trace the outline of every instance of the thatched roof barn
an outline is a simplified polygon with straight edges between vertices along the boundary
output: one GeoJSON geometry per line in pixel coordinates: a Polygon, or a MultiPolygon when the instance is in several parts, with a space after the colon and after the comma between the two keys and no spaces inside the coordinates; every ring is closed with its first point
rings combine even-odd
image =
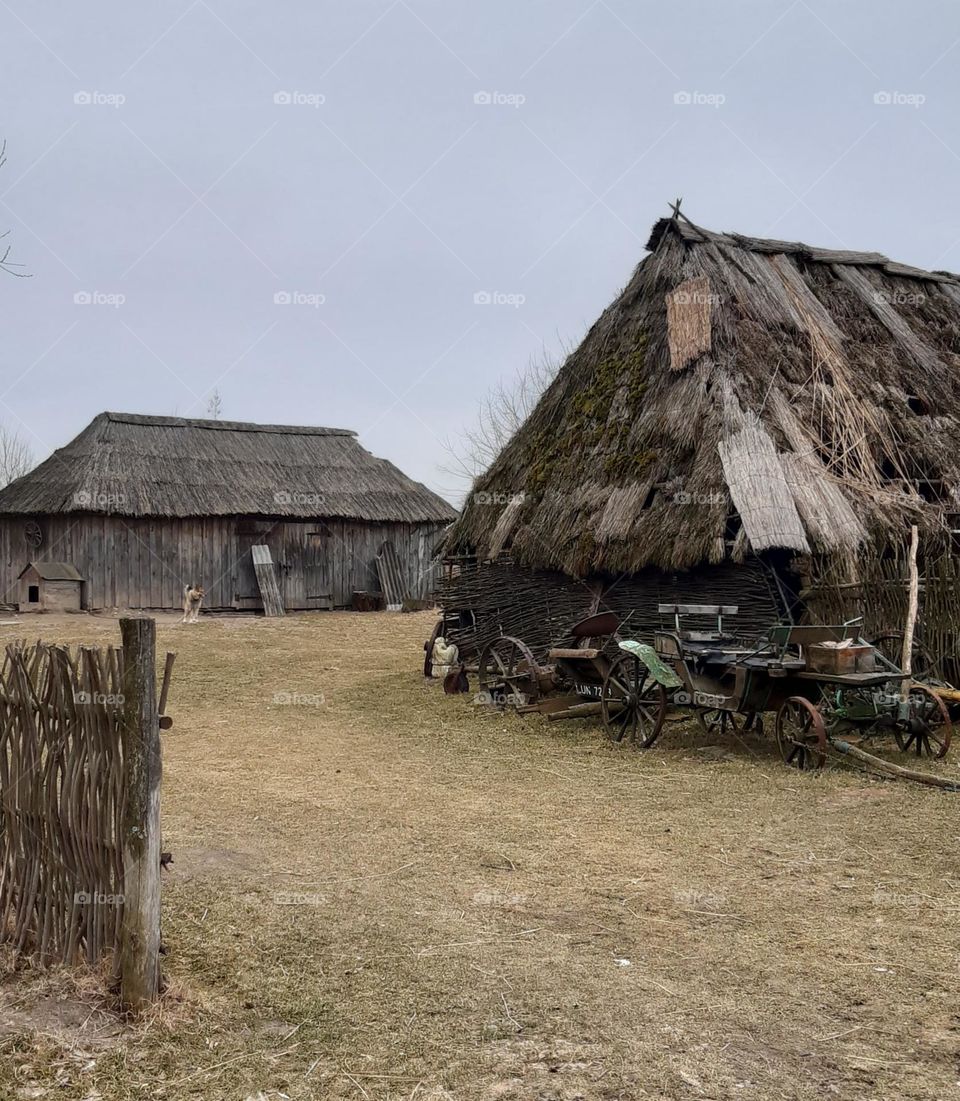
{"type": "Polygon", "coordinates": [[[258,607],[260,598],[248,550],[253,543],[267,543],[278,566],[287,608],[349,605],[352,591],[378,589],[375,557],[384,541],[393,541],[414,594],[422,592],[432,541],[456,514],[448,503],[360,445],[353,431],[333,428],[279,426],[107,412],[99,415],[73,440],[31,472],[0,490],[0,547],[6,588],[32,558],[51,555],[73,564],[85,577],[87,607],[177,608],[181,603],[184,583],[205,585],[208,606],[230,608],[258,607]]]}
{"type": "Polygon", "coordinates": [[[840,251],[708,231],[677,215],[655,223],[645,256],[628,284],[568,359],[528,419],[479,480],[447,542],[449,552],[489,561],[507,553],[515,567],[553,571],[568,578],[621,578],[649,571],[672,576],[673,591],[690,590],[712,567],[719,586],[737,564],[764,563],[782,613],[797,590],[865,584],[867,564],[894,556],[910,523],[919,523],[938,547],[960,502],[960,276],[912,268],[877,253],[840,251]]]}

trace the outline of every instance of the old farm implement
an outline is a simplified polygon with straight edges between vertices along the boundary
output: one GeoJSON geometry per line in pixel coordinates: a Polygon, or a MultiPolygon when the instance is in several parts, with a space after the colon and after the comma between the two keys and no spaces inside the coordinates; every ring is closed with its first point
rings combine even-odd
{"type": "Polygon", "coordinates": [[[783,761],[802,770],[822,767],[830,744],[855,755],[861,752],[839,741],[841,735],[891,736],[903,753],[941,758],[949,748],[953,725],[942,695],[951,698],[951,692],[913,680],[874,646],[860,638],[858,624],[774,626],[758,641],[745,642],[726,629],[724,621],[736,617],[737,606],[660,604],[660,615],[673,617],[672,627],[655,632],[653,646],[620,638],[617,617],[604,612],[575,624],[565,639],[548,651],[546,664],[540,665],[522,640],[504,636],[488,644],[481,653],[478,669],[481,699],[494,705],[544,713],[550,719],[597,716],[611,739],[645,748],[654,744],[664,728],[669,707],[688,709],[707,733],[738,735],[751,728],[762,732],[765,714],[774,713],[773,729],[783,761]],[[708,628],[690,628],[689,623],[712,620],[708,628]]]}
{"type": "Polygon", "coordinates": [[[661,668],[662,680],[655,679],[648,666],[629,649],[639,645],[653,665],[657,657],[650,648],[618,639],[619,619],[611,612],[603,612],[577,622],[559,645],[549,648],[546,666],[539,665],[528,647],[519,639],[504,635],[485,646],[480,655],[478,673],[481,700],[499,706],[512,706],[522,713],[537,711],[552,719],[600,716],[613,738],[651,746],[661,730],[668,706],[667,688],[672,685],[668,668],[661,668]]]}

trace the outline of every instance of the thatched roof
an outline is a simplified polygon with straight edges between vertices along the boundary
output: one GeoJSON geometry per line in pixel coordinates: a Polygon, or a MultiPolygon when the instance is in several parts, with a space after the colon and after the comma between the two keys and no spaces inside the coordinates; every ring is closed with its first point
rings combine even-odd
{"type": "Polygon", "coordinates": [[[565,363],[527,420],[476,486],[447,543],[448,549],[492,556],[509,548],[515,561],[574,574],[633,572],[648,565],[677,570],[772,549],[851,555],[913,522],[941,528],[946,514],[960,509],[960,277],[892,262],[881,254],[839,251],[702,230],[680,215],[656,223],[644,258],[624,290],[565,363]]]}
{"type": "Polygon", "coordinates": [[[103,412],[84,431],[31,472],[0,490],[0,513],[33,514],[92,512],[132,516],[170,516],[259,515],[278,518],[350,518],[370,521],[447,522],[457,514],[450,505],[420,483],[414,482],[389,462],[374,457],[359,444],[353,431],[333,428],[279,426],[103,412]]]}

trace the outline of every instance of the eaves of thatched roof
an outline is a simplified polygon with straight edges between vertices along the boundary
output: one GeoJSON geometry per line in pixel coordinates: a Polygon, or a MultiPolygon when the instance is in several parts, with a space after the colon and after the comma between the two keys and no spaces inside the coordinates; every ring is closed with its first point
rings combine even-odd
{"type": "Polygon", "coordinates": [[[960,507],[960,279],[950,272],[930,272],[891,261],[880,253],[819,249],[805,244],[714,233],[676,216],[655,223],[646,256],[625,288],[567,360],[532,413],[475,487],[446,544],[450,551],[473,551],[488,557],[509,549],[515,561],[573,574],[633,572],[649,565],[673,571],[772,550],[841,554],[849,560],[913,523],[942,529],[945,517],[960,507]]]}
{"type": "Polygon", "coordinates": [[[359,444],[353,431],[333,428],[281,426],[104,412],[78,436],[29,473],[0,490],[0,514],[106,513],[133,517],[262,516],[276,518],[346,518],[377,522],[446,523],[456,515],[455,509],[423,485],[411,480],[391,463],[373,456],[359,444]]]}

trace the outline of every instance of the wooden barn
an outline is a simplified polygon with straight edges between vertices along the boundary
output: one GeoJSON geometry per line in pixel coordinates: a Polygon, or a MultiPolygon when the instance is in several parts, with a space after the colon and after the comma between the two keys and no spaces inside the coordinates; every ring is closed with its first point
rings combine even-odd
{"type": "Polygon", "coordinates": [[[66,562],[83,582],[83,602],[87,609],[119,608],[177,610],[182,606],[184,585],[195,583],[205,588],[207,609],[258,610],[262,604],[250,547],[266,544],[275,567],[283,604],[287,610],[348,607],[354,591],[379,591],[377,556],[391,544],[407,596],[426,596],[431,586],[431,556],[441,532],[457,514],[448,503],[360,445],[353,431],[332,428],[279,426],[107,412],[97,416],[84,431],[31,472],[0,490],[0,564],[4,604],[19,603],[23,572],[31,563],[66,562]]]}
{"type": "Polygon", "coordinates": [[[447,569],[439,588],[447,635],[467,653],[501,633],[523,637],[539,656],[577,619],[600,608],[617,611],[630,637],[643,638],[661,624],[658,603],[739,605],[740,614],[728,627],[748,635],[778,621],[807,618],[833,623],[862,613],[872,635],[902,626],[905,609],[905,546],[912,524],[920,527],[922,568],[920,636],[929,651],[953,661],[952,675],[960,675],[960,587],[954,543],[960,522],[960,276],[896,264],[880,254],[842,251],[704,230],[676,211],[655,224],[646,255],[623,290],[564,364],[527,420],[476,484],[446,543],[447,569]]]}

